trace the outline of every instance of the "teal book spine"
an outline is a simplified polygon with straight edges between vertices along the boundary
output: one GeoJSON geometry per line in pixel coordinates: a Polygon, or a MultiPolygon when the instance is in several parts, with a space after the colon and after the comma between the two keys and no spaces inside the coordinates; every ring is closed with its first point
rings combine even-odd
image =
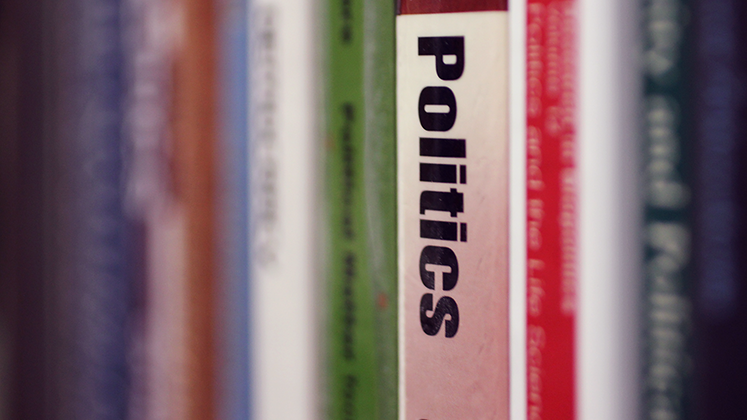
{"type": "Polygon", "coordinates": [[[644,80],[643,113],[644,155],[643,162],[644,184],[644,236],[643,361],[643,392],[642,417],[646,419],[692,419],[692,283],[693,279],[691,247],[692,227],[692,139],[690,125],[692,108],[688,81],[692,73],[689,65],[688,48],[691,42],[692,30],[689,20],[690,2],[686,0],[647,0],[644,4],[644,80]]]}

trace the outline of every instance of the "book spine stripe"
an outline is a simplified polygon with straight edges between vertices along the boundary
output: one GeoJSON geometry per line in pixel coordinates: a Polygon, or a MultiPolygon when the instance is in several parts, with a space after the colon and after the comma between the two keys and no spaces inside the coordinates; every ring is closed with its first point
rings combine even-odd
{"type": "Polygon", "coordinates": [[[409,14],[424,14],[447,13],[490,11],[508,11],[508,0],[400,0],[398,3],[398,13],[402,15],[409,14]]]}

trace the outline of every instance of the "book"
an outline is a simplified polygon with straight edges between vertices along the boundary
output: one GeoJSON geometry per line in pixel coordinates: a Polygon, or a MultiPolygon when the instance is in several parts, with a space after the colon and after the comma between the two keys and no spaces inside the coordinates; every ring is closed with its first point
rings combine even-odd
{"type": "Polygon", "coordinates": [[[217,389],[219,396],[219,418],[239,420],[249,419],[250,388],[249,353],[252,345],[249,327],[249,220],[248,115],[248,0],[230,0],[219,4],[219,85],[220,93],[219,162],[223,162],[219,169],[218,219],[220,236],[219,245],[220,271],[218,275],[220,279],[218,300],[222,309],[219,313],[218,341],[222,363],[219,367],[219,379],[217,389]]]}
{"type": "Polygon", "coordinates": [[[397,414],[397,349],[396,198],[396,163],[394,81],[395,72],[394,9],[389,1],[356,1],[345,3],[330,1],[325,4],[326,28],[325,99],[326,117],[324,145],[326,234],[325,285],[327,307],[323,365],[327,394],[325,417],[333,419],[394,419],[397,414]]]}
{"type": "Polygon", "coordinates": [[[633,419],[640,417],[641,375],[641,300],[642,256],[640,231],[642,226],[641,175],[641,146],[639,117],[642,89],[639,34],[638,3],[608,0],[578,0],[578,38],[577,169],[577,256],[578,262],[576,300],[576,414],[579,419],[633,419]]]}
{"type": "Polygon", "coordinates": [[[747,9],[742,2],[720,0],[708,2],[691,1],[691,17],[695,41],[689,49],[694,65],[692,82],[688,85],[695,113],[691,125],[694,138],[692,153],[694,170],[693,181],[694,202],[692,252],[694,269],[693,300],[693,370],[694,399],[692,418],[738,419],[744,415],[747,365],[744,355],[747,350],[747,341],[742,333],[747,326],[747,298],[743,255],[745,251],[745,177],[743,161],[746,152],[744,119],[747,111],[744,83],[747,72],[747,53],[743,41],[746,33],[743,23],[747,15],[747,9]]]}
{"type": "Polygon", "coordinates": [[[250,303],[251,357],[250,361],[251,419],[315,419],[321,415],[321,386],[319,360],[320,315],[323,309],[320,271],[323,254],[319,238],[321,181],[319,161],[321,146],[320,125],[322,101],[320,97],[319,60],[318,3],[312,0],[259,0],[249,4],[249,151],[250,303]]]}
{"type": "Polygon", "coordinates": [[[187,419],[209,420],[218,417],[218,396],[216,388],[219,373],[218,326],[219,267],[218,250],[218,160],[220,155],[218,110],[219,103],[218,78],[218,2],[213,0],[182,0],[178,4],[181,20],[174,65],[173,93],[174,101],[174,141],[176,188],[183,201],[185,222],[184,241],[184,272],[186,284],[186,387],[185,415],[187,419]]]}
{"type": "Polygon", "coordinates": [[[529,0],[527,5],[526,26],[526,288],[526,362],[527,406],[526,419],[576,419],[576,345],[577,223],[577,103],[578,1],[529,0]]]}
{"type": "Polygon", "coordinates": [[[129,363],[131,374],[128,408],[128,419],[182,419],[186,417],[187,404],[187,300],[188,286],[186,276],[186,212],[183,191],[178,184],[176,156],[178,138],[175,134],[174,68],[179,37],[179,3],[161,0],[123,0],[122,5],[122,30],[124,90],[123,101],[123,204],[131,239],[128,264],[133,268],[133,300],[131,307],[129,363]]]}
{"type": "Polygon", "coordinates": [[[52,62],[48,51],[53,42],[53,29],[58,24],[53,2],[41,1],[30,2],[11,0],[0,5],[0,134],[0,252],[0,378],[0,418],[18,418],[41,419],[56,409],[55,387],[57,382],[57,373],[52,362],[58,355],[56,296],[52,273],[57,249],[53,245],[58,236],[53,221],[59,215],[52,188],[56,186],[55,154],[57,150],[54,136],[50,131],[54,80],[51,76],[52,62]]]}
{"type": "Polygon", "coordinates": [[[508,250],[509,246],[508,35],[508,4],[504,1],[432,1],[407,0],[400,2],[396,19],[397,64],[397,138],[399,293],[399,419],[476,418],[509,419],[509,339],[508,250]]]}
{"type": "Polygon", "coordinates": [[[692,165],[693,142],[692,127],[693,107],[690,87],[692,82],[691,48],[693,40],[690,2],[651,0],[643,3],[643,46],[644,50],[642,116],[644,186],[643,195],[644,215],[643,242],[644,246],[643,345],[643,384],[642,417],[651,419],[660,418],[686,419],[693,418],[692,358],[693,354],[692,330],[693,326],[692,303],[693,280],[692,251],[693,174],[692,165]]]}
{"type": "Polygon", "coordinates": [[[60,169],[59,192],[60,207],[58,247],[59,277],[56,281],[56,323],[59,330],[59,379],[57,417],[63,419],[127,418],[128,413],[129,391],[132,377],[129,363],[131,307],[134,296],[134,274],[128,260],[132,242],[124,211],[123,170],[123,100],[124,92],[121,1],[115,0],[72,0],[58,3],[59,17],[57,53],[59,73],[55,95],[57,120],[52,125],[58,153],[54,158],[60,169]]]}

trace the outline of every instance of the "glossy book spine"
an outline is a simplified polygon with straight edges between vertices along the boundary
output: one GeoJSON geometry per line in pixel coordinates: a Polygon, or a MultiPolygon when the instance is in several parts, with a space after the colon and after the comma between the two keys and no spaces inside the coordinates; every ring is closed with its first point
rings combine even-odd
{"type": "Polygon", "coordinates": [[[643,223],[640,196],[640,164],[641,148],[639,112],[642,90],[640,72],[640,31],[638,17],[639,3],[616,0],[578,0],[578,96],[577,157],[577,250],[578,266],[576,300],[576,367],[577,395],[575,401],[578,420],[631,420],[639,417],[641,390],[640,377],[641,332],[639,322],[641,310],[641,259],[640,228],[643,223]]]}

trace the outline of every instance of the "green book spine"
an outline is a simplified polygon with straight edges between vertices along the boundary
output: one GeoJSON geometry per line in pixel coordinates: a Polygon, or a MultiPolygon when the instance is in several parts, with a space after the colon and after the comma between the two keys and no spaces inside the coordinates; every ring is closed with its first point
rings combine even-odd
{"type": "Polygon", "coordinates": [[[397,414],[397,356],[396,183],[394,73],[395,54],[394,39],[394,1],[332,0],[327,3],[326,48],[326,128],[325,160],[327,203],[327,262],[328,324],[327,359],[328,419],[394,419],[397,414]]]}

